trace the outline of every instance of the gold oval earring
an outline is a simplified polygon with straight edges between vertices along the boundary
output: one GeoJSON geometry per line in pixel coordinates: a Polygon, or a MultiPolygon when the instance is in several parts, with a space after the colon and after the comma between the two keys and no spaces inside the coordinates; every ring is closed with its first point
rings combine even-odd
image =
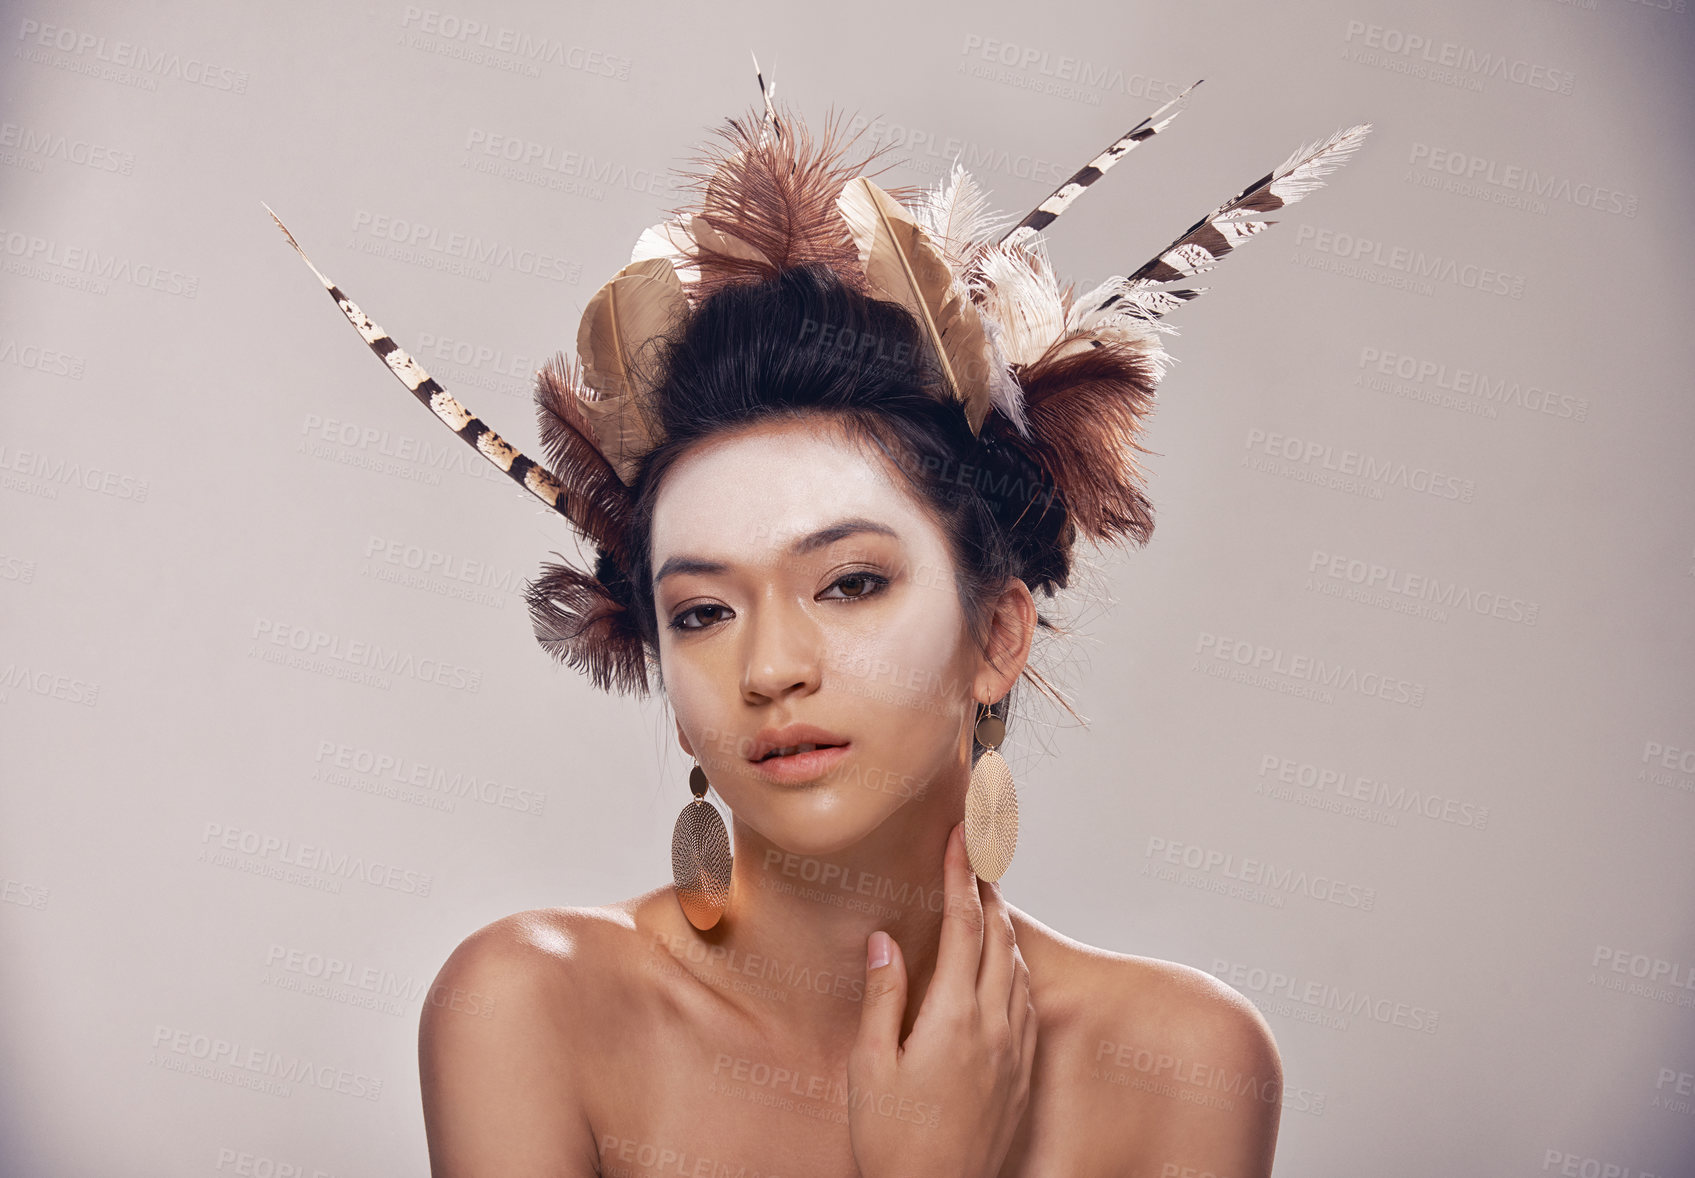
{"type": "Polygon", "coordinates": [[[710,783],[697,761],[690,774],[689,783],[693,798],[679,814],[674,826],[672,842],[673,884],[680,906],[692,925],[704,932],[718,923],[728,904],[733,858],[725,825],[715,806],[704,799],[710,783]]]}
{"type": "Polygon", "coordinates": [[[996,748],[1004,740],[1005,723],[986,709],[974,728],[974,738],[984,749],[972,769],[966,799],[964,837],[972,869],[980,879],[993,882],[1001,878],[1012,860],[1016,847],[1018,831],[1017,795],[1010,768],[996,748]]]}

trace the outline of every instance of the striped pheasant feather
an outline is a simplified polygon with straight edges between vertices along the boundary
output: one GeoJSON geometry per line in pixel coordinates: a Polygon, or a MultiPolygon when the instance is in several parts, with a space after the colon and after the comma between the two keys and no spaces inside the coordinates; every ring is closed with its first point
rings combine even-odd
{"type": "Polygon", "coordinates": [[[314,265],[281,220],[268,205],[264,206],[295,251],[318,278],[347,319],[376,354],[421,403],[425,405],[447,427],[544,504],[570,519],[565,491],[552,472],[519,452],[456,400],[314,265]]]}
{"type": "Polygon", "coordinates": [[[1045,199],[1022,220],[1001,238],[1001,245],[1021,244],[1047,227],[1110,168],[1127,154],[1165,129],[1182,111],[1180,106],[1202,78],[1123,134],[1045,199]]]}
{"type": "Polygon", "coordinates": [[[1102,298],[1085,313],[1105,310],[1118,304],[1155,318],[1200,295],[1206,288],[1174,290],[1154,288],[1198,275],[1212,269],[1223,256],[1276,222],[1238,219],[1242,214],[1266,213],[1282,209],[1323,186],[1323,177],[1349,160],[1373,126],[1367,122],[1335,133],[1325,140],[1299,148],[1278,167],[1203,217],[1157,255],[1124,279],[1111,279],[1100,290],[1102,298]]]}
{"type": "Polygon", "coordinates": [[[776,82],[766,83],[756,57],[750,47],[750,56],[752,57],[757,81],[765,107],[765,113],[758,144],[762,147],[768,134],[774,130],[779,137],[782,135],[782,126],[778,118],[774,104],[776,82]]]}

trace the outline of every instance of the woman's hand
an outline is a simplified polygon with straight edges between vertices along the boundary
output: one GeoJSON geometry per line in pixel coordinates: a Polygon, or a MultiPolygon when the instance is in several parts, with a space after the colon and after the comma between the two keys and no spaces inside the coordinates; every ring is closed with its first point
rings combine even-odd
{"type": "Polygon", "coordinates": [[[849,1125],[853,1155],[864,1178],[993,1178],[999,1171],[1027,1105],[1037,1021],[1029,996],[1029,973],[1016,944],[1013,926],[997,885],[979,881],[969,867],[960,824],[950,834],[944,858],[945,905],[937,966],[911,1033],[903,1045],[899,1037],[907,996],[906,970],[899,946],[880,930],[869,937],[867,979],[858,1036],[849,1061],[850,1098],[849,1125]]]}

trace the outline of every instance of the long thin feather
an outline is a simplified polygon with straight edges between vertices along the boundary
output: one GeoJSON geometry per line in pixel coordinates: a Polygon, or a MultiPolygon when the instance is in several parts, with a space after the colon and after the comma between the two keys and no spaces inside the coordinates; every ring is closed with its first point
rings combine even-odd
{"type": "Polygon", "coordinates": [[[1073,308],[1071,326],[1077,326],[1079,320],[1106,313],[1119,314],[1132,313],[1156,320],[1205,292],[1209,288],[1163,289],[1150,286],[1141,281],[1133,282],[1122,275],[1109,278],[1086,294],[1078,298],[1073,308]]]}
{"type": "MultiPolygon", "coordinates": [[[[1184,279],[1211,269],[1220,258],[1233,251],[1240,243],[1275,223],[1257,220],[1232,220],[1240,215],[1270,212],[1286,207],[1323,186],[1323,177],[1349,160],[1373,125],[1366,123],[1337,132],[1321,142],[1299,148],[1278,167],[1208,213],[1124,281],[1134,287],[1149,287],[1184,279]]],[[[1122,288],[1106,295],[1099,307],[1103,309],[1128,297],[1122,288]]],[[[1201,290],[1165,292],[1184,301],[1197,297],[1201,290]]]]}
{"type": "Polygon", "coordinates": [[[779,137],[784,133],[774,105],[776,83],[774,79],[771,83],[767,84],[759,67],[757,59],[750,46],[750,55],[753,59],[756,78],[765,108],[765,117],[762,123],[759,142],[763,145],[768,134],[774,131],[779,137]]]}
{"type": "Polygon", "coordinates": [[[1192,84],[1178,95],[1124,133],[1046,198],[1002,237],[1001,244],[1020,244],[1045,229],[1109,169],[1126,155],[1165,129],[1182,111],[1181,105],[1193,89],[1201,83],[1202,79],[1192,84]]]}
{"type": "Polygon", "coordinates": [[[291,246],[318,278],[349,322],[386,366],[439,420],[496,467],[537,498],[578,526],[570,511],[571,501],[551,471],[519,452],[457,401],[314,265],[277,215],[265,204],[266,209],[291,246]]]}

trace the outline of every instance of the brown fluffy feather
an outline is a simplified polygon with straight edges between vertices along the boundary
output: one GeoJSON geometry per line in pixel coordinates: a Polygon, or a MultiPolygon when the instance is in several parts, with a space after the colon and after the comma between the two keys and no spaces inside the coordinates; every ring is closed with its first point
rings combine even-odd
{"type": "Polygon", "coordinates": [[[1072,336],[1061,336],[1041,359],[1019,371],[1032,438],[1024,440],[1003,424],[1000,436],[1005,443],[1022,447],[1051,474],[1078,531],[1101,543],[1126,538],[1141,546],[1149,540],[1154,526],[1153,507],[1145,493],[1145,475],[1134,455],[1150,452],[1137,441],[1152,410],[1160,373],[1157,358],[1141,345],[1112,342],[1063,355],[1072,336]]]}
{"type": "Polygon", "coordinates": [[[581,402],[583,385],[578,364],[558,353],[537,373],[534,397],[538,419],[541,446],[562,489],[562,510],[586,538],[625,564],[627,528],[631,509],[630,492],[600,449],[595,431],[581,402]]]}
{"type": "Polygon", "coordinates": [[[526,596],[537,641],[552,657],[575,670],[587,674],[599,690],[644,694],[649,690],[646,651],[627,608],[610,597],[602,581],[570,566],[544,562],[542,575],[527,586],[526,596]]]}
{"type": "MultiPolygon", "coordinates": [[[[686,257],[700,268],[700,278],[689,290],[697,302],[725,286],[775,277],[782,270],[812,262],[824,263],[865,293],[857,248],[835,204],[845,182],[857,176],[878,174],[864,170],[894,144],[851,158],[848,152],[865,132],[849,135],[832,107],[819,138],[782,104],[781,134],[759,134],[767,116],[763,106],[715,131],[723,142],[709,141],[704,152],[690,158],[699,169],[681,173],[700,196],[699,203],[667,211],[676,216],[696,215],[757,251],[758,257],[719,252],[699,240],[683,247],[686,257]]],[[[923,187],[905,186],[886,190],[898,200],[917,199],[923,187]]]]}

